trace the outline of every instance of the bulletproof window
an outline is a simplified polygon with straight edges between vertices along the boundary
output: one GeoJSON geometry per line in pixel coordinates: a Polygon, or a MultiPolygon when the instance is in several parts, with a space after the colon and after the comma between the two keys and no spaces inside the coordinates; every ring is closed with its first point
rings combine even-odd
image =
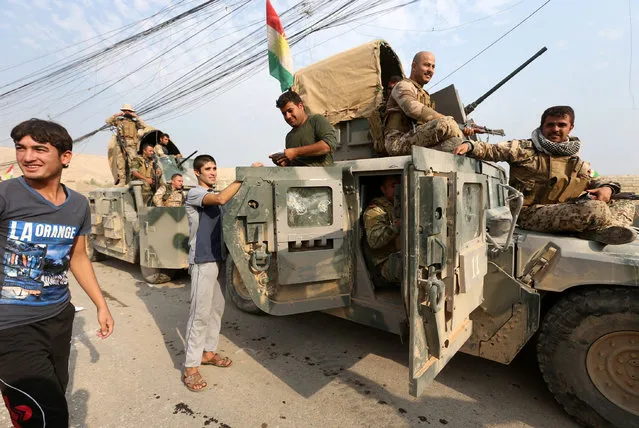
{"type": "Polygon", "coordinates": [[[481,231],[480,227],[481,221],[481,212],[484,208],[482,202],[482,186],[478,183],[464,183],[462,190],[462,202],[463,224],[459,225],[461,238],[461,242],[465,243],[480,236],[481,231]]]}
{"type": "Polygon", "coordinates": [[[330,226],[333,222],[333,212],[332,189],[329,187],[292,187],[287,190],[287,218],[289,227],[303,227],[330,226]]]}

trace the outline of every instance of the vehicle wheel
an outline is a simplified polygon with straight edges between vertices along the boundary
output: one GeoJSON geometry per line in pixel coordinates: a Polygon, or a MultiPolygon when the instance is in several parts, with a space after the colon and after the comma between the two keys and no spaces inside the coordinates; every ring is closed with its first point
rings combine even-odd
{"type": "Polygon", "coordinates": [[[140,267],[142,275],[147,283],[154,284],[159,284],[171,281],[175,276],[178,270],[172,269],[166,269],[154,268],[146,267],[141,265],[140,267]]]}
{"type": "Polygon", "coordinates": [[[567,294],[550,309],[543,322],[537,345],[539,366],[550,391],[565,410],[583,424],[592,427],[639,427],[639,289],[601,286],[584,289],[567,294]]]}
{"type": "Polygon", "coordinates": [[[229,257],[226,262],[226,281],[225,285],[227,298],[233,301],[235,304],[241,311],[258,315],[264,315],[265,313],[260,309],[257,306],[250,297],[247,289],[240,276],[239,272],[232,259],[229,257]]]}
{"type": "Polygon", "coordinates": [[[103,260],[107,257],[105,255],[95,250],[93,244],[94,240],[92,239],[88,236],[87,235],[85,239],[86,251],[87,255],[90,261],[94,262],[98,262],[103,260]]]}

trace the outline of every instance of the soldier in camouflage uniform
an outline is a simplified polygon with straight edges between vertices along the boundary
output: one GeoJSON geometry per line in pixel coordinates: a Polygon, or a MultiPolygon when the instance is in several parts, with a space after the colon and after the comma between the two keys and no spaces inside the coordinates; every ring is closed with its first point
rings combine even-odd
{"type": "Polygon", "coordinates": [[[636,231],[630,227],[636,214],[632,201],[622,200],[611,201],[611,197],[620,191],[620,184],[594,179],[590,164],[577,157],[581,144],[578,138],[568,136],[574,125],[574,110],[567,106],[556,106],[548,109],[542,115],[540,128],[534,129],[531,140],[514,140],[493,145],[481,142],[466,142],[453,150],[455,154],[467,154],[477,159],[508,162],[510,166],[510,184],[524,194],[524,201],[518,224],[523,228],[534,231],[555,233],[572,232],[583,238],[598,241],[605,244],[621,244],[633,241],[636,237],[636,231]]]}
{"type": "Polygon", "coordinates": [[[400,281],[402,268],[400,249],[400,220],[396,218],[394,208],[394,197],[395,187],[400,181],[399,176],[385,176],[380,187],[383,196],[374,198],[364,212],[363,217],[367,243],[372,250],[372,261],[381,276],[389,282],[396,283],[400,281]]]}
{"type": "Polygon", "coordinates": [[[153,204],[157,207],[180,207],[184,205],[183,176],[176,172],[171,178],[171,182],[160,186],[153,197],[153,204]]]}
{"type": "Polygon", "coordinates": [[[116,137],[112,139],[108,147],[109,161],[114,176],[115,184],[122,185],[128,182],[128,178],[126,175],[126,166],[128,162],[131,167],[132,160],[137,157],[139,141],[138,130],[147,128],[148,127],[136,113],[132,106],[128,104],[124,104],[120,112],[106,119],[106,123],[116,128],[116,137]],[[114,174],[117,169],[117,176],[114,174]],[[124,151],[121,149],[124,145],[124,151]]]}
{"type": "Polygon", "coordinates": [[[410,77],[397,83],[393,88],[387,104],[385,130],[385,149],[390,156],[406,155],[411,153],[411,146],[416,145],[450,152],[453,148],[462,143],[463,135],[472,135],[475,131],[471,128],[467,128],[462,132],[459,126],[452,117],[443,115],[437,112],[429,94],[423,89],[424,85],[430,81],[434,73],[435,65],[435,56],[429,52],[420,52],[415,55],[412,64],[410,77]]]}
{"type": "Polygon", "coordinates": [[[143,203],[146,205],[160,184],[162,172],[154,159],[154,150],[151,144],[145,143],[141,149],[141,156],[136,156],[131,163],[131,174],[133,178],[143,181],[142,190],[143,203]]]}

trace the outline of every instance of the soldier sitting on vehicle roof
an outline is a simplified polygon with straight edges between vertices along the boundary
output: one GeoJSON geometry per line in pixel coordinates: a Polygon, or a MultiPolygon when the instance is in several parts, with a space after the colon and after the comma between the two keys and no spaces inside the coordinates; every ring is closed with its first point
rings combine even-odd
{"type": "Polygon", "coordinates": [[[142,156],[136,156],[131,163],[131,174],[133,178],[143,181],[142,190],[142,195],[145,206],[159,185],[161,180],[162,172],[154,158],[154,154],[153,145],[149,143],[144,143],[140,151],[142,156]]]}
{"type": "Polygon", "coordinates": [[[284,152],[271,154],[270,157],[277,166],[333,166],[333,152],[336,148],[337,140],[336,132],[326,118],[318,114],[310,114],[306,112],[301,97],[295,92],[289,90],[280,96],[275,104],[279,108],[285,120],[292,128],[286,136],[286,148],[284,152]]]}
{"type": "Polygon", "coordinates": [[[402,264],[400,251],[401,247],[400,242],[401,220],[396,218],[394,208],[394,198],[396,186],[400,181],[400,177],[396,175],[384,176],[380,189],[383,195],[373,199],[364,212],[363,217],[366,241],[372,252],[372,261],[377,271],[385,280],[391,283],[398,283],[401,279],[402,264]]]}
{"type": "Polygon", "coordinates": [[[160,185],[153,198],[153,204],[157,207],[179,207],[184,205],[183,178],[182,174],[176,173],[172,175],[170,183],[160,185]]]}
{"type": "Polygon", "coordinates": [[[410,154],[412,145],[432,148],[450,152],[455,147],[462,143],[463,135],[472,135],[475,131],[471,128],[465,128],[463,134],[453,117],[442,115],[436,111],[428,93],[422,87],[431,80],[435,69],[435,56],[429,52],[418,52],[413,59],[410,77],[402,80],[394,86],[387,103],[385,129],[385,150],[391,156],[405,155],[410,154]]]}
{"type": "Polygon", "coordinates": [[[611,202],[611,197],[620,191],[620,184],[612,182],[604,182],[594,179],[590,164],[577,157],[582,143],[576,138],[568,135],[574,126],[574,110],[568,106],[555,106],[549,108],[542,114],[540,127],[534,130],[530,140],[516,140],[495,144],[480,142],[466,142],[454,149],[453,153],[490,161],[504,161],[510,164],[510,185],[523,192],[524,200],[518,223],[524,229],[549,233],[576,232],[579,237],[607,244],[621,244],[634,241],[637,235],[635,230],[631,228],[635,213],[635,207],[630,200],[616,200],[611,202]]]}

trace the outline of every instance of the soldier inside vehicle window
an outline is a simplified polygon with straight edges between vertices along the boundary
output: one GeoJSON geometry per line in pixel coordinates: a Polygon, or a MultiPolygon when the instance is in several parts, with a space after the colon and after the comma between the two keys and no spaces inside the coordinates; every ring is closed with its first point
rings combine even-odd
{"type": "Polygon", "coordinates": [[[300,95],[293,91],[287,91],[278,98],[276,105],[280,110],[284,119],[292,128],[286,136],[285,144],[286,148],[283,152],[273,154],[269,156],[277,166],[333,166],[333,152],[336,147],[337,135],[335,130],[325,117],[318,114],[311,114],[306,111],[300,95]]]}
{"type": "Polygon", "coordinates": [[[592,167],[578,156],[581,145],[580,139],[569,135],[573,128],[575,115],[570,106],[555,106],[549,108],[542,114],[540,126],[532,132],[532,138],[527,140],[515,140],[494,144],[479,142],[467,142],[455,148],[453,153],[490,161],[504,161],[510,164],[510,184],[524,194],[523,206],[518,221],[520,227],[533,231],[551,233],[576,233],[578,237],[606,244],[622,244],[634,241],[638,233],[631,227],[635,213],[634,204],[629,200],[611,200],[620,190],[620,184],[613,182],[606,182],[594,178],[592,167]]]}
{"type": "Polygon", "coordinates": [[[153,197],[153,204],[157,207],[179,207],[184,205],[183,176],[179,172],[172,175],[170,182],[162,185],[161,184],[153,197]]]}
{"type": "Polygon", "coordinates": [[[394,205],[396,188],[400,181],[400,175],[390,175],[382,178],[380,188],[382,195],[373,199],[364,212],[363,216],[366,241],[372,252],[372,261],[378,273],[387,281],[391,283],[399,283],[401,279],[402,264],[401,253],[401,220],[395,214],[394,205]]]}

